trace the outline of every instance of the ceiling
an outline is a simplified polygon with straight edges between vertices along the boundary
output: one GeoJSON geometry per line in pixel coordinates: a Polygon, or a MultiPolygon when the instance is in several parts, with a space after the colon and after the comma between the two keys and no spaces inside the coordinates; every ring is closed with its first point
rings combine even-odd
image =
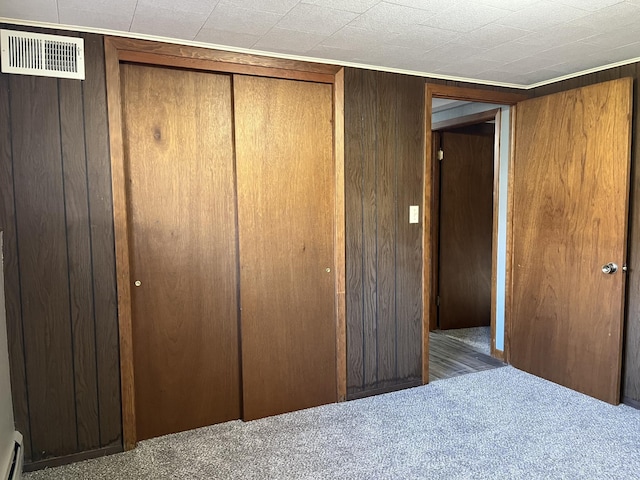
{"type": "Polygon", "coordinates": [[[35,24],[60,24],[87,31],[109,31],[144,38],[150,36],[177,40],[183,43],[222,46],[235,50],[244,49],[348,65],[358,65],[443,78],[453,78],[500,85],[530,87],[605,66],[629,62],[640,57],[640,0],[278,0],[0,0],[0,17],[9,22],[35,24]]]}

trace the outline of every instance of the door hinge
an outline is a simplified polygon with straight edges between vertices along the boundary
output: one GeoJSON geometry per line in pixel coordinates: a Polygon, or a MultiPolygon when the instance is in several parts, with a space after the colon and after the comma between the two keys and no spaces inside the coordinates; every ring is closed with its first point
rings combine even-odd
{"type": "Polygon", "coordinates": [[[441,147],[438,151],[437,156],[439,161],[442,161],[444,156],[444,153],[442,148],[441,147]]]}
{"type": "Polygon", "coordinates": [[[437,296],[436,299],[436,306],[438,306],[439,308],[440,304],[440,296],[437,296]]]}

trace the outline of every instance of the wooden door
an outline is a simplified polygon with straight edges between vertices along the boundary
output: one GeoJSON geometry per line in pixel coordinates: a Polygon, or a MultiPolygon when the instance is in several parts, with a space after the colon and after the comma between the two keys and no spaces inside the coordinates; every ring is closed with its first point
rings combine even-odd
{"type": "Polygon", "coordinates": [[[332,133],[332,85],[288,80],[234,76],[240,260],[242,369],[244,419],[248,420],[336,401],[336,346],[333,262],[334,171],[332,133]]]}
{"type": "Polygon", "coordinates": [[[517,105],[513,182],[513,291],[511,339],[511,362],[516,367],[578,391],[615,404],[620,400],[621,352],[625,275],[621,270],[626,258],[626,243],[630,158],[630,135],[632,80],[627,78],[525,101],[517,105]],[[602,266],[614,261],[621,269],[612,276],[602,273],[602,266]]]}
{"type": "Polygon", "coordinates": [[[439,329],[447,329],[490,326],[491,312],[492,237],[493,199],[493,174],[495,138],[493,128],[486,124],[441,132],[441,145],[444,157],[440,164],[441,179],[440,188],[439,283],[439,329]]]}
{"type": "Polygon", "coordinates": [[[131,280],[141,284],[132,287],[132,315],[137,435],[138,440],[234,419],[240,418],[240,393],[238,335],[236,217],[234,195],[231,83],[229,76],[144,66],[122,65],[125,152],[128,186],[131,280]]]}

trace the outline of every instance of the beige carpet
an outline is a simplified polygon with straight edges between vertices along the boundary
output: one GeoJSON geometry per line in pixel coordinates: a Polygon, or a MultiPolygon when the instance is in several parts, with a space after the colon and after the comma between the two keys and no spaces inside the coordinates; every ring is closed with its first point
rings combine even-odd
{"type": "Polygon", "coordinates": [[[497,369],[434,382],[429,385],[360,400],[325,406],[245,423],[237,421],[141,442],[135,451],[25,475],[25,480],[63,479],[67,480],[174,479],[316,479],[320,480],[387,479],[640,479],[640,411],[624,406],[614,407],[509,367],[497,369]]]}

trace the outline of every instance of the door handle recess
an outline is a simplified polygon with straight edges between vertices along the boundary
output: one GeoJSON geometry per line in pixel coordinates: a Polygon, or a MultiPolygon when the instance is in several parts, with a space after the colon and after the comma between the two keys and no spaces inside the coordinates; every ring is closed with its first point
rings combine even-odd
{"type": "Polygon", "coordinates": [[[614,274],[618,271],[618,267],[616,263],[611,262],[607,264],[602,266],[602,271],[604,274],[608,274],[610,275],[614,274]]]}

